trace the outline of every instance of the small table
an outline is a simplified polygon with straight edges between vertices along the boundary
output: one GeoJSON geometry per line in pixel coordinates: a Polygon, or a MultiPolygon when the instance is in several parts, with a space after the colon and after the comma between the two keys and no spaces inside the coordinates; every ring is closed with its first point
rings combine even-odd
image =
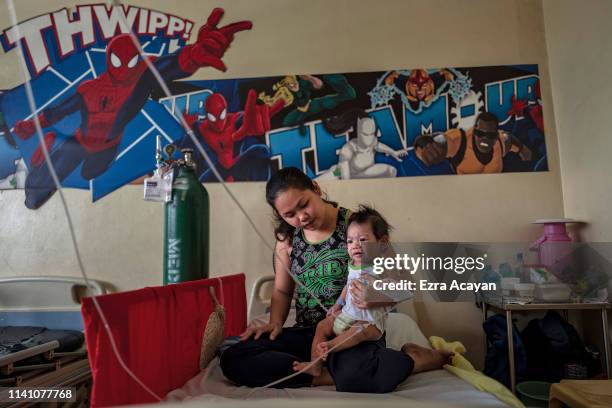
{"type": "Polygon", "coordinates": [[[549,396],[549,408],[560,408],[563,406],[570,406],[574,408],[581,408],[608,407],[612,406],[612,380],[563,380],[559,383],[552,384],[549,396]]]}
{"type": "MultiPolygon", "coordinates": [[[[511,391],[515,394],[516,381],[512,330],[512,311],[519,311],[548,310],[560,310],[564,311],[564,316],[567,321],[567,311],[572,310],[601,310],[602,325],[604,344],[604,355],[607,375],[609,379],[612,379],[612,368],[610,358],[610,345],[607,314],[607,309],[610,308],[610,303],[605,302],[593,303],[538,303],[520,304],[503,302],[502,300],[484,299],[482,303],[483,317],[484,322],[487,318],[487,312],[489,308],[501,310],[505,312],[507,325],[507,335],[509,363],[511,386],[511,391]]],[[[487,343],[485,335],[485,352],[487,343]]]]}

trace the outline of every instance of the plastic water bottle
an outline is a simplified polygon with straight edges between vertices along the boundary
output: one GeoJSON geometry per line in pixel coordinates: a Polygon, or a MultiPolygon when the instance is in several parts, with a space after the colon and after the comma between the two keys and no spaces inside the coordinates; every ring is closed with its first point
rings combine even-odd
{"type": "Polygon", "coordinates": [[[514,269],[514,276],[520,278],[522,284],[523,283],[530,283],[530,279],[526,272],[527,270],[524,266],[524,257],[522,252],[520,252],[516,254],[516,261],[514,269]]]}
{"type": "Polygon", "coordinates": [[[499,274],[504,278],[509,278],[514,277],[515,272],[513,268],[510,264],[509,262],[504,262],[499,265],[499,274]]]}
{"type": "Polygon", "coordinates": [[[486,265],[483,271],[482,269],[480,282],[485,283],[494,283],[497,290],[493,293],[490,293],[490,291],[485,291],[479,292],[483,298],[491,297],[491,295],[497,296],[501,296],[502,292],[501,286],[501,282],[502,276],[489,265],[486,265]]]}

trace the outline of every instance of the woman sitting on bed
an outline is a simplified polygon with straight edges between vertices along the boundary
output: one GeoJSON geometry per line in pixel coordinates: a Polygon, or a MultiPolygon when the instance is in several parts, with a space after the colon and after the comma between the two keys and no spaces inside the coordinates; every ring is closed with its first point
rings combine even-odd
{"type": "MultiPolygon", "coordinates": [[[[281,169],[266,184],[266,198],[277,218],[275,258],[274,262],[275,276],[269,323],[258,328],[251,324],[241,337],[242,341],[226,350],[221,356],[220,365],[226,378],[238,384],[253,387],[265,386],[292,374],[294,361],[310,361],[312,344],[317,323],[326,318],[326,309],[333,307],[347,281],[349,258],[346,245],[349,210],[324,199],[318,185],[296,168],[281,169]],[[296,300],[296,326],[283,329],[295,292],[296,300]],[[287,268],[302,284],[296,286],[287,268]]],[[[303,373],[273,385],[277,388],[335,384],[337,391],[380,393],[391,392],[412,373],[442,367],[448,357],[439,352],[412,345],[405,345],[404,352],[386,348],[384,335],[376,341],[365,341],[355,346],[330,355],[327,361],[327,369],[322,369],[320,375],[314,376],[303,373]]],[[[392,302],[366,302],[367,284],[354,280],[348,289],[355,307],[363,309],[394,306],[392,302]]]]}

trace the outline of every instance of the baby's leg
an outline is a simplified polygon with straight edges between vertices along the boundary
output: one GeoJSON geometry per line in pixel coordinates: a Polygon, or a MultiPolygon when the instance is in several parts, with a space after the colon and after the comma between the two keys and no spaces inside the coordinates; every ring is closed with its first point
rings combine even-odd
{"type": "Polygon", "coordinates": [[[294,371],[306,370],[304,372],[313,376],[316,377],[321,375],[322,363],[325,359],[325,357],[313,364],[312,362],[316,360],[320,356],[317,352],[317,345],[321,343],[326,343],[327,339],[333,335],[333,326],[334,316],[329,316],[318,323],[316,329],[311,348],[311,362],[304,362],[294,361],[293,366],[294,371]]]}
{"type": "Polygon", "coordinates": [[[382,335],[381,331],[375,326],[366,322],[356,322],[353,326],[333,339],[324,343],[319,343],[318,353],[326,355],[333,348],[332,353],[353,347],[365,341],[377,341],[382,335]],[[364,325],[365,326],[362,331],[360,325],[364,325]]]}
{"type": "Polygon", "coordinates": [[[314,360],[321,355],[317,352],[317,346],[321,343],[325,343],[328,339],[334,335],[333,328],[335,317],[333,316],[327,316],[326,318],[318,323],[312,343],[311,354],[311,359],[314,360]]]}

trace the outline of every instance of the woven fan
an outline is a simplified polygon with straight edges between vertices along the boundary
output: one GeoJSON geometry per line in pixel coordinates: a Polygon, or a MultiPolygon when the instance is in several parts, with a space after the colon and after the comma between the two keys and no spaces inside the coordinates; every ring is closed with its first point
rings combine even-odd
{"type": "Polygon", "coordinates": [[[203,336],[200,358],[200,368],[201,370],[205,369],[215,356],[218,348],[224,339],[225,317],[225,313],[223,305],[220,304],[215,294],[215,289],[211,286],[209,290],[215,306],[215,310],[210,314],[204,331],[203,336]]]}

